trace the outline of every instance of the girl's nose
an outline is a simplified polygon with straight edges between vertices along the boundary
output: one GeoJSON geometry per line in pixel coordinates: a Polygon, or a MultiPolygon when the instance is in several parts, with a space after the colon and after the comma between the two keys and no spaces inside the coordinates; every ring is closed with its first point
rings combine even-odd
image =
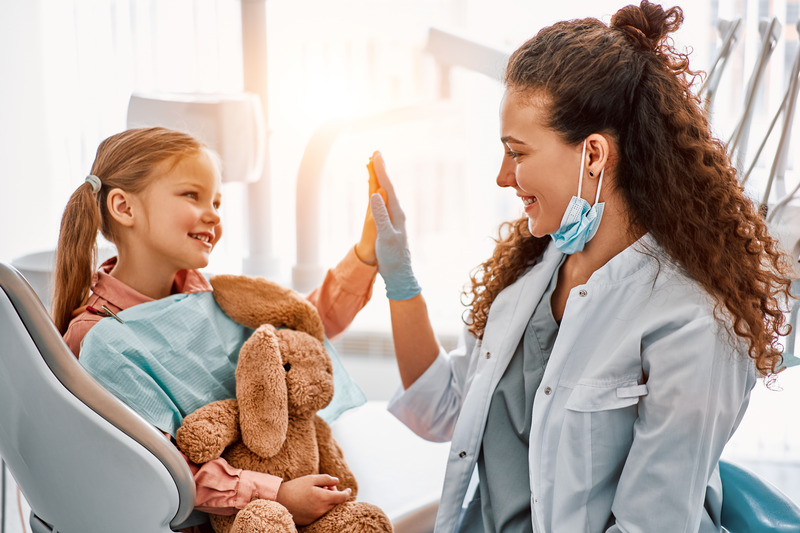
{"type": "Polygon", "coordinates": [[[204,222],[216,225],[220,223],[221,219],[217,209],[213,206],[209,206],[208,208],[204,210],[203,219],[204,222]]]}

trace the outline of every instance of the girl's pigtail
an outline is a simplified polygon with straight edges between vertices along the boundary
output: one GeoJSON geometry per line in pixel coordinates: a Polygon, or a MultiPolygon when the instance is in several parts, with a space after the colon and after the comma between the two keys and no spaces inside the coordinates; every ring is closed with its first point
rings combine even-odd
{"type": "Polygon", "coordinates": [[[57,328],[62,335],[66,332],[74,310],[84,305],[89,296],[97,255],[97,235],[101,227],[102,219],[97,199],[105,196],[94,192],[92,183],[87,181],[73,193],[65,209],[61,223],[56,256],[54,282],[54,293],[51,308],[51,314],[57,328]]]}

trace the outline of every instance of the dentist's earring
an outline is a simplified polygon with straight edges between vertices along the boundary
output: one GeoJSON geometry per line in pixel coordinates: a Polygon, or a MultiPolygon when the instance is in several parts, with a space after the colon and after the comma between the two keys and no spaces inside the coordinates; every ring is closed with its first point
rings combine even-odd
{"type": "Polygon", "coordinates": [[[594,175],[592,171],[589,171],[590,178],[591,177],[595,176],[594,175]]]}

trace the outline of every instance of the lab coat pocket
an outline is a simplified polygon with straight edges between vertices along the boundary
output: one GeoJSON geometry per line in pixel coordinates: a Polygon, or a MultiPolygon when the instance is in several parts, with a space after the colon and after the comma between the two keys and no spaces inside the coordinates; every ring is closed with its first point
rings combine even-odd
{"type": "Polygon", "coordinates": [[[572,480],[572,490],[579,505],[610,505],[614,485],[619,476],[633,440],[633,427],[638,414],[638,403],[641,397],[647,394],[647,386],[638,384],[635,380],[612,380],[600,383],[580,383],[574,386],[564,406],[565,410],[560,440],[564,447],[560,448],[558,464],[559,476],[572,480]],[[591,503],[583,498],[589,498],[589,491],[595,491],[591,503]]]}

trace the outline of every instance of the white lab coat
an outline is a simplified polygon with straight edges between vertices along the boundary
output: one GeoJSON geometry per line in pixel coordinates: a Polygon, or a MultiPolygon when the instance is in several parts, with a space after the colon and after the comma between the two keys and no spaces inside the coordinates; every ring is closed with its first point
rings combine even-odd
{"type": "MultiPolygon", "coordinates": [[[[677,532],[720,531],[721,487],[717,464],[722,451],[744,414],[755,379],[754,366],[741,342],[722,331],[713,315],[713,304],[706,292],[672,265],[651,237],[645,236],[594,273],[586,284],[571,289],[553,350],[535,399],[529,445],[529,461],[533,531],[540,533],[619,532],[677,532]],[[660,261],[644,250],[644,244],[657,251],[660,261]],[[615,518],[615,525],[606,528],[611,512],[615,518]]],[[[452,440],[436,528],[439,533],[454,531],[478,457],[490,399],[518,344],[527,323],[562,256],[551,243],[540,262],[497,296],[491,308],[482,343],[465,331],[458,348],[448,355],[443,349],[432,365],[407,391],[398,390],[388,408],[419,436],[436,441],[452,440]]]]}

